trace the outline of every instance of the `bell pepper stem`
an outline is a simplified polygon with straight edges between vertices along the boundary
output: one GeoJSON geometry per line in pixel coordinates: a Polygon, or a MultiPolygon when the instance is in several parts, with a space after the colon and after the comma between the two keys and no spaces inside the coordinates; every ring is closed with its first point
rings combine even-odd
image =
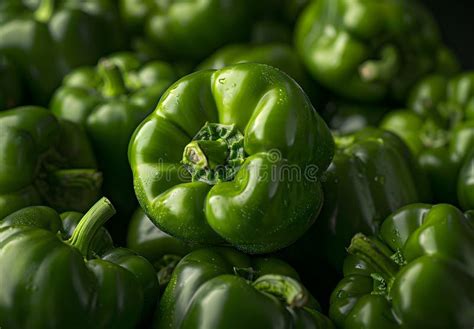
{"type": "Polygon", "coordinates": [[[279,298],[286,302],[289,307],[302,307],[306,305],[309,299],[309,294],[302,284],[296,280],[290,277],[282,275],[269,274],[267,275],[263,275],[253,282],[253,286],[258,290],[270,294],[279,298]]]}
{"type": "Polygon", "coordinates": [[[233,271],[235,275],[245,279],[245,280],[250,281],[254,281],[254,277],[257,275],[257,271],[255,270],[251,267],[242,268],[240,267],[233,267],[233,271]]]}
{"type": "Polygon", "coordinates": [[[35,18],[39,21],[45,23],[43,22],[48,22],[51,18],[53,14],[55,7],[55,0],[40,0],[40,3],[34,14],[35,18]]]}
{"type": "Polygon", "coordinates": [[[226,125],[214,123],[206,123],[200,130],[189,144],[184,148],[183,157],[181,162],[191,175],[194,181],[202,181],[207,183],[213,185],[220,181],[228,181],[232,179],[244,161],[245,155],[243,146],[244,138],[234,125],[226,125]]]}
{"type": "Polygon", "coordinates": [[[386,281],[384,283],[388,289],[399,269],[399,265],[394,261],[392,252],[375,240],[370,239],[363,234],[359,233],[353,237],[350,245],[347,249],[349,253],[362,259],[376,269],[376,275],[380,276],[377,278],[380,282],[380,277],[386,281]]]}
{"type": "Polygon", "coordinates": [[[184,154],[183,162],[186,164],[209,168],[213,169],[219,165],[223,164],[226,160],[228,153],[228,149],[227,145],[224,141],[220,140],[214,140],[216,141],[208,140],[195,140],[188,144],[185,149],[184,154]]]}
{"type": "Polygon", "coordinates": [[[92,240],[97,232],[115,213],[115,209],[111,203],[107,198],[103,197],[93,205],[81,219],[74,231],[71,238],[66,242],[78,249],[84,257],[88,258],[90,251],[90,247],[92,240]]]}
{"type": "Polygon", "coordinates": [[[391,46],[387,46],[382,49],[381,54],[381,58],[374,60],[368,60],[361,64],[359,68],[359,73],[362,80],[366,82],[379,82],[377,81],[387,82],[393,79],[397,72],[399,65],[399,56],[397,51],[395,47],[391,46]]]}
{"type": "Polygon", "coordinates": [[[102,91],[105,97],[114,97],[118,95],[127,93],[127,88],[124,80],[123,75],[119,67],[115,64],[108,60],[101,60],[98,66],[98,72],[103,81],[102,91]]]}
{"type": "Polygon", "coordinates": [[[177,264],[178,264],[182,257],[175,255],[164,255],[161,259],[154,264],[154,266],[157,271],[158,281],[160,286],[164,289],[167,285],[171,278],[172,273],[177,264]]]}

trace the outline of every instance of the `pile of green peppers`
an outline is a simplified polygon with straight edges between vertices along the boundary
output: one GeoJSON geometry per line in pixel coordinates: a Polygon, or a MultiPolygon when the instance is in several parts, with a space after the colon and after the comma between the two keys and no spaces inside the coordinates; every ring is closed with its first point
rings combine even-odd
{"type": "Polygon", "coordinates": [[[419,0],[0,0],[0,329],[118,328],[123,329],[351,329],[474,328],[474,73],[461,65],[442,37],[440,26],[419,0]]]}

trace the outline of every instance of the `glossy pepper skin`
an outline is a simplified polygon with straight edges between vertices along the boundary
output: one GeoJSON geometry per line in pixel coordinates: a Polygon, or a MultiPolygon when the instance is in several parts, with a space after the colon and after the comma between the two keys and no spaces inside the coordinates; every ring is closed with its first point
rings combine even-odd
{"type": "Polygon", "coordinates": [[[421,175],[415,161],[406,145],[395,134],[374,128],[366,128],[356,133],[335,137],[336,149],[335,155],[331,164],[323,177],[324,205],[319,217],[304,237],[314,247],[307,250],[314,254],[315,248],[319,250],[336,270],[341,271],[346,249],[353,235],[360,232],[371,235],[378,231],[383,220],[392,212],[405,205],[430,199],[428,184],[425,177],[421,175]]]}
{"type": "Polygon", "coordinates": [[[192,244],[178,239],[167,234],[154,225],[141,208],[137,208],[133,215],[129,225],[127,240],[127,248],[136,252],[152,263],[157,272],[160,288],[164,290],[170,279],[173,270],[181,258],[193,250],[199,248],[198,244],[192,244]]]}
{"type": "Polygon", "coordinates": [[[474,229],[472,219],[453,206],[446,204],[433,205],[423,204],[413,204],[402,208],[389,216],[383,223],[379,234],[374,237],[367,237],[361,234],[355,235],[348,249],[349,254],[344,263],[344,278],[335,289],[331,298],[330,316],[338,328],[422,328],[469,328],[474,322],[474,229]]]}
{"type": "Polygon", "coordinates": [[[155,45],[174,59],[181,59],[200,60],[225,44],[231,42],[243,41],[249,34],[255,14],[255,7],[253,2],[249,0],[240,0],[178,1],[156,1],[120,0],[120,6],[123,20],[130,30],[136,34],[145,34],[155,45]]]}
{"type": "Polygon", "coordinates": [[[257,63],[266,64],[278,68],[296,80],[308,95],[315,106],[324,103],[323,93],[320,87],[311,81],[298,55],[293,48],[288,44],[276,42],[258,45],[244,44],[237,44],[225,46],[217,51],[200,64],[196,69],[198,70],[209,69],[221,69],[232,64],[245,63],[257,63]]]}
{"type": "Polygon", "coordinates": [[[231,66],[215,71],[200,71],[184,77],[169,88],[160,101],[156,109],[136,130],[129,145],[129,160],[133,171],[135,191],[143,210],[158,227],[169,234],[190,241],[212,244],[229,243],[242,250],[252,253],[270,252],[289,245],[305,232],[319,212],[322,202],[322,192],[318,177],[329,164],[333,154],[333,141],[327,126],[317,113],[300,87],[284,73],[267,65],[246,63],[231,66]],[[292,168],[296,176],[289,175],[287,170],[292,168]]]}
{"type": "Polygon", "coordinates": [[[126,222],[110,228],[116,237],[116,230],[121,230],[119,240],[124,239],[127,222],[136,207],[132,176],[127,157],[128,143],[133,132],[142,120],[153,110],[162,94],[171,83],[175,81],[176,74],[171,66],[165,62],[155,61],[143,64],[131,53],[118,53],[101,60],[96,67],[83,67],[76,70],[65,77],[62,87],[57,90],[51,102],[51,111],[59,117],[81,124],[85,129],[90,138],[99,162],[99,166],[104,174],[104,193],[116,204],[120,218],[126,222]]]}
{"type": "Polygon", "coordinates": [[[421,168],[427,173],[436,202],[446,202],[459,205],[465,210],[474,209],[474,192],[472,188],[472,177],[474,177],[472,163],[472,150],[474,146],[474,72],[466,72],[449,79],[440,75],[432,75],[419,82],[411,93],[408,102],[408,110],[401,110],[390,113],[382,120],[381,127],[397,134],[410,146],[412,152],[416,155],[421,168]]]}
{"type": "Polygon", "coordinates": [[[188,328],[201,329],[234,328],[237,323],[240,328],[333,328],[331,321],[319,312],[318,304],[302,285],[297,274],[289,265],[275,258],[251,258],[234,250],[225,248],[199,249],[185,256],[178,264],[166,289],[160,304],[155,328],[188,328]]]}
{"type": "Polygon", "coordinates": [[[266,64],[280,69],[289,75],[301,84],[305,82],[308,78],[306,75],[305,70],[296,53],[293,48],[289,45],[281,43],[269,43],[261,45],[238,44],[225,46],[217,51],[199,65],[196,70],[212,69],[217,70],[233,64],[254,62],[252,63],[257,63],[266,64]]]}
{"type": "Polygon", "coordinates": [[[19,78],[19,73],[14,64],[5,56],[0,55],[0,111],[18,106],[19,106],[22,101],[22,94],[23,94],[21,82],[19,78]]]}
{"type": "Polygon", "coordinates": [[[73,228],[72,234],[63,224],[61,217],[53,209],[46,207],[32,207],[21,209],[0,221],[0,244],[2,288],[0,295],[0,326],[7,328],[64,328],[65,324],[70,328],[135,328],[153,309],[157,300],[158,284],[153,266],[145,259],[126,249],[112,249],[100,254],[98,246],[110,243],[101,225],[113,215],[115,211],[109,201],[103,197],[73,226],[69,217],[75,214],[67,214],[63,216],[63,221],[69,221],[69,229],[73,228]]]}
{"type": "Polygon", "coordinates": [[[123,47],[123,35],[120,31],[118,16],[113,4],[108,0],[95,1],[91,0],[52,0],[30,1],[4,0],[0,6],[0,53],[10,56],[20,71],[31,101],[45,105],[61,81],[63,75],[75,67],[83,65],[90,65],[96,62],[99,57],[123,47]]]}
{"type": "Polygon", "coordinates": [[[102,181],[102,175],[97,169],[97,164],[90,144],[84,131],[76,124],[63,120],[58,120],[49,110],[39,107],[27,106],[0,112],[0,180],[0,219],[19,209],[30,205],[47,204],[59,210],[71,210],[82,211],[86,210],[98,199],[102,181]]]}
{"type": "Polygon", "coordinates": [[[382,0],[360,1],[338,0],[312,1],[303,12],[298,21],[295,33],[296,46],[306,66],[316,80],[338,95],[352,100],[370,102],[379,102],[387,98],[398,100],[404,100],[409,88],[424,75],[434,71],[450,74],[457,70],[457,64],[453,56],[441,43],[437,27],[429,13],[416,2],[403,0],[382,0]]]}

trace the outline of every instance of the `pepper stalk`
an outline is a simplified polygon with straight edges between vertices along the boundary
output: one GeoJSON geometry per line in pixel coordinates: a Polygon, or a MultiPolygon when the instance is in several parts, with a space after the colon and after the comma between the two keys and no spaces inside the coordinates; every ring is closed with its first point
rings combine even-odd
{"type": "Polygon", "coordinates": [[[78,249],[85,258],[89,257],[91,250],[91,243],[96,233],[116,212],[115,208],[107,198],[103,197],[93,205],[81,219],[74,231],[70,239],[67,240],[67,243],[78,249]]]}

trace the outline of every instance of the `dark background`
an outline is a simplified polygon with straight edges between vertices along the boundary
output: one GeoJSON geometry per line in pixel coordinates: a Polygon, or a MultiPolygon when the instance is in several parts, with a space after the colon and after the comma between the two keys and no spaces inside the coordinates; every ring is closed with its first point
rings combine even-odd
{"type": "Polygon", "coordinates": [[[455,0],[451,1],[433,0],[421,0],[424,4],[433,14],[439,24],[444,41],[454,52],[460,60],[464,69],[474,69],[474,1],[470,0],[455,0]]]}

